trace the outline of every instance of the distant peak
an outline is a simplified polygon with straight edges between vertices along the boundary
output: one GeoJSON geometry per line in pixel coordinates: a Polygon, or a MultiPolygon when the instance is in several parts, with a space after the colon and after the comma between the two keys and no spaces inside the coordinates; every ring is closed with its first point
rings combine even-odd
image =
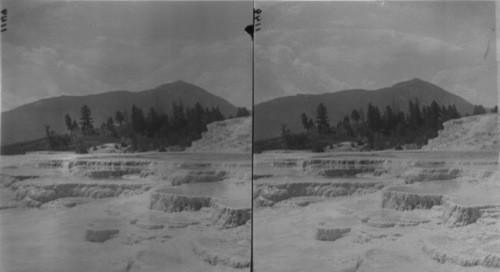
{"type": "Polygon", "coordinates": [[[413,78],[413,79],[405,81],[400,82],[393,85],[393,87],[396,86],[412,85],[419,84],[423,84],[421,83],[427,84],[431,84],[427,82],[418,78],[413,78]]]}
{"type": "Polygon", "coordinates": [[[170,88],[174,86],[180,86],[187,85],[191,85],[191,84],[182,80],[177,80],[172,82],[159,85],[154,89],[159,89],[170,88]]]}
{"type": "Polygon", "coordinates": [[[418,78],[414,78],[410,80],[408,81],[410,82],[424,82],[424,81],[418,78]]]}
{"type": "Polygon", "coordinates": [[[179,79],[180,80],[177,80],[173,82],[161,85],[161,86],[172,85],[184,85],[189,84],[189,83],[179,79]]]}

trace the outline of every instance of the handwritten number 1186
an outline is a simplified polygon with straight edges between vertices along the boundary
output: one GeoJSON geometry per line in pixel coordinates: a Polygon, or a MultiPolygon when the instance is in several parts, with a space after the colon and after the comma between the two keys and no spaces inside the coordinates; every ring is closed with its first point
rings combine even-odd
{"type": "Polygon", "coordinates": [[[7,9],[4,9],[0,12],[2,13],[1,20],[1,32],[5,32],[7,30],[6,26],[7,28],[7,9]]]}

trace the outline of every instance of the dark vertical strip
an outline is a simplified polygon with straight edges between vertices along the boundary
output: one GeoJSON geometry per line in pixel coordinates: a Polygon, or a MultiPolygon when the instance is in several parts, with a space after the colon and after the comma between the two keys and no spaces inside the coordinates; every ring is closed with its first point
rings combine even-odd
{"type": "Polygon", "coordinates": [[[255,60],[254,51],[255,37],[256,39],[255,30],[255,0],[253,0],[252,13],[253,34],[252,43],[252,132],[251,145],[252,143],[251,152],[251,209],[252,214],[251,229],[251,256],[250,271],[253,272],[254,258],[253,250],[254,236],[254,207],[253,200],[254,198],[253,193],[254,185],[253,187],[254,167],[254,121],[255,123],[254,115],[255,117],[254,110],[254,97],[255,93],[254,86],[255,86],[254,81],[254,76],[255,72],[254,69],[255,65],[254,64],[255,60]]]}

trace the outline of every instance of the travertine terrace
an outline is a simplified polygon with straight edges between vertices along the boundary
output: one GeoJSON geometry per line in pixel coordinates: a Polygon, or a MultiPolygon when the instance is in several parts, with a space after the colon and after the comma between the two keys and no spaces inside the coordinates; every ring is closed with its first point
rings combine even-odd
{"type": "Polygon", "coordinates": [[[498,153],[494,151],[400,151],[327,153],[321,154],[285,151],[254,154],[254,258],[256,271],[306,271],[311,266],[316,271],[493,271],[500,268],[500,253],[498,245],[500,241],[500,185],[498,181],[498,153]]]}
{"type": "Polygon", "coordinates": [[[37,153],[20,156],[1,157],[0,219],[2,230],[0,234],[0,271],[162,271],[166,269],[173,271],[248,271],[250,264],[251,187],[250,170],[251,164],[250,155],[238,153],[228,154],[206,153],[153,153],[76,155],[67,153],[37,153]]]}

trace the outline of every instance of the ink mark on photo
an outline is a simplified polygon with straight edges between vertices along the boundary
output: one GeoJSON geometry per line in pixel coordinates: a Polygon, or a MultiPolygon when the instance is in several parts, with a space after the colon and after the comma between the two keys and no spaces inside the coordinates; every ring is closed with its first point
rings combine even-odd
{"type": "Polygon", "coordinates": [[[3,9],[1,13],[2,13],[1,20],[1,32],[3,32],[7,31],[7,9],[3,9]]]}

